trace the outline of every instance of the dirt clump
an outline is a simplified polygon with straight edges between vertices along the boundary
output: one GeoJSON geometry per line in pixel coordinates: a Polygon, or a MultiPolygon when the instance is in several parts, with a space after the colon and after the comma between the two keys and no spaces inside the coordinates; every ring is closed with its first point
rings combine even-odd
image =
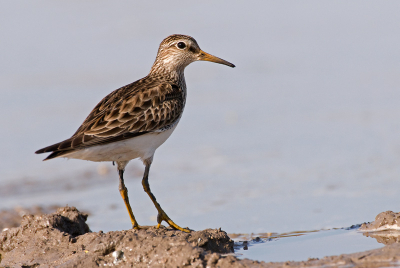
{"type": "Polygon", "coordinates": [[[364,236],[375,238],[378,242],[387,245],[389,245],[400,242],[400,214],[392,211],[388,211],[377,214],[375,221],[367,223],[363,223],[359,229],[361,231],[362,231],[364,236]]]}
{"type": "Polygon", "coordinates": [[[357,253],[325,257],[321,259],[310,259],[306,261],[294,262],[265,263],[246,259],[240,261],[233,253],[233,242],[222,229],[210,229],[185,233],[167,228],[147,227],[137,230],[114,231],[105,233],[101,232],[91,232],[86,222],[88,215],[79,211],[74,207],[67,207],[60,208],[54,213],[42,215],[23,215],[21,226],[14,228],[4,229],[0,234],[0,267],[92,267],[107,266],[130,267],[218,267],[222,268],[229,267],[331,267],[387,267],[399,265],[400,253],[400,246],[399,239],[391,239],[391,244],[378,249],[357,253]]]}
{"type": "MultiPolygon", "coordinates": [[[[47,266],[68,267],[92,267],[116,265],[120,267],[182,267],[186,266],[203,267],[235,267],[238,260],[233,256],[225,255],[233,252],[233,242],[224,231],[217,229],[210,229],[185,233],[163,227],[159,229],[148,227],[137,230],[115,231],[105,233],[101,232],[91,232],[86,222],[87,214],[81,213],[74,207],[65,207],[58,209],[55,213],[44,215],[25,215],[20,227],[7,229],[0,233],[0,266],[5,267],[14,266],[25,267],[47,266]]],[[[247,260],[251,264],[259,264],[258,262],[247,260]]]]}
{"type": "Polygon", "coordinates": [[[392,229],[397,228],[395,229],[400,229],[400,213],[396,213],[392,211],[385,211],[387,212],[382,212],[377,215],[375,219],[375,221],[367,223],[363,223],[360,228],[360,231],[376,231],[392,229]]]}

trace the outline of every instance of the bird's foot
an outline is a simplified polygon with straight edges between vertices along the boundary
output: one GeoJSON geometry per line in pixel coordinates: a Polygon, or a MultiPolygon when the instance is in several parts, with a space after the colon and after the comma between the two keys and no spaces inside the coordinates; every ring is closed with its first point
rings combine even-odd
{"type": "Polygon", "coordinates": [[[133,229],[139,230],[137,229],[143,229],[143,227],[139,225],[137,223],[133,225],[132,228],[133,229]]]}
{"type": "Polygon", "coordinates": [[[158,229],[160,226],[162,221],[164,221],[168,223],[173,229],[179,230],[183,232],[190,233],[191,231],[191,230],[187,228],[183,228],[174,223],[169,217],[162,209],[157,216],[157,221],[158,223],[156,227],[158,229]]]}

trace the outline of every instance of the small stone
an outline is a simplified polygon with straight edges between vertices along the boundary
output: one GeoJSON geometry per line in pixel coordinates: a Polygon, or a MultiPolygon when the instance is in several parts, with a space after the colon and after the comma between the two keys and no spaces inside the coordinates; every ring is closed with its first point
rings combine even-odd
{"type": "Polygon", "coordinates": [[[115,258],[113,262],[115,264],[117,264],[123,260],[124,256],[124,252],[121,250],[117,250],[119,251],[114,251],[112,254],[113,257],[115,258]]]}

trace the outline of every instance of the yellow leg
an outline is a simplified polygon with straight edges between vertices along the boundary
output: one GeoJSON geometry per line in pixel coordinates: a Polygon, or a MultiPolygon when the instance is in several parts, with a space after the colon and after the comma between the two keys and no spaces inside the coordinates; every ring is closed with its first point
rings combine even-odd
{"type": "Polygon", "coordinates": [[[160,227],[162,221],[166,221],[172,228],[185,232],[189,233],[191,232],[189,229],[183,228],[174,223],[164,211],[156,200],[155,196],[152,193],[148,182],[148,178],[150,166],[150,164],[147,164],[145,169],[145,173],[142,182],[143,187],[145,192],[148,194],[155,206],[158,211],[157,222],[158,222],[157,229],[160,227]]]}
{"type": "Polygon", "coordinates": [[[124,170],[119,170],[119,181],[120,179],[119,190],[121,195],[123,199],[129,214],[131,221],[133,230],[134,229],[139,229],[140,227],[137,222],[133,214],[129,201],[128,195],[128,191],[126,187],[125,186],[123,176],[124,170]]]}

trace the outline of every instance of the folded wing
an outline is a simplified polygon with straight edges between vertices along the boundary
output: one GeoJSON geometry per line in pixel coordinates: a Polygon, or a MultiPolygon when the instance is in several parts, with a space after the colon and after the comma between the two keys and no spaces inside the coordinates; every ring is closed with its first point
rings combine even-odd
{"type": "Polygon", "coordinates": [[[114,91],[104,98],[92,111],[72,137],[59,143],[44,148],[36,151],[37,154],[49,152],[53,152],[44,160],[50,159],[67,154],[73,151],[94,146],[102,145],[127,139],[142,135],[151,132],[163,131],[174,125],[181,115],[184,104],[184,99],[182,89],[172,83],[164,82],[158,82],[161,80],[144,78],[114,91]]]}

